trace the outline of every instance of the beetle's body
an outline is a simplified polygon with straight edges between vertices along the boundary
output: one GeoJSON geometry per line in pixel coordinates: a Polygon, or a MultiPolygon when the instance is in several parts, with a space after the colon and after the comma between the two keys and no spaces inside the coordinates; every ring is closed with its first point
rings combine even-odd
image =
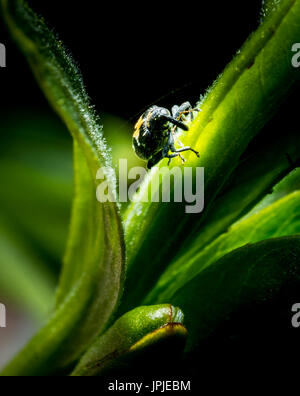
{"type": "Polygon", "coordinates": [[[160,151],[167,143],[171,131],[169,123],[162,115],[170,116],[171,115],[169,111],[165,109],[157,107],[152,107],[144,113],[139,120],[136,125],[135,132],[133,138],[133,143],[135,151],[139,157],[145,160],[148,160],[160,151]]]}
{"type": "Polygon", "coordinates": [[[153,106],[146,111],[140,118],[135,127],[135,131],[133,137],[133,147],[137,155],[142,159],[148,161],[148,169],[150,169],[159,162],[162,158],[169,158],[169,162],[173,158],[180,156],[184,163],[185,159],[179,154],[184,151],[192,151],[198,155],[197,152],[189,147],[183,147],[178,150],[175,147],[174,135],[177,128],[179,128],[187,131],[188,127],[181,121],[183,114],[189,113],[192,115],[193,110],[190,104],[187,102],[180,106],[174,106],[172,110],[172,116],[169,110],[157,106],[153,106]]]}

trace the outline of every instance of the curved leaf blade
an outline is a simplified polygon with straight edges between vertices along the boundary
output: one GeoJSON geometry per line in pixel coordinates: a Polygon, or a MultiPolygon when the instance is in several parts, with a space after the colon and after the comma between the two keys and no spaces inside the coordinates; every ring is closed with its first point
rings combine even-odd
{"type": "Polygon", "coordinates": [[[207,216],[202,223],[201,229],[197,231],[198,225],[196,224],[195,229],[191,236],[183,243],[177,257],[182,257],[182,261],[186,262],[193,258],[202,249],[223,233],[227,231],[230,226],[247,214],[253,209],[257,211],[256,205],[265,197],[269,204],[291,192],[299,190],[299,174],[294,172],[293,180],[290,180],[291,175],[287,178],[285,178],[300,161],[300,142],[297,131],[285,134],[285,141],[273,141],[269,144],[267,152],[265,145],[248,158],[238,166],[232,175],[228,184],[215,200],[207,216]],[[281,180],[284,186],[278,191],[279,187],[277,184],[281,180]]]}
{"type": "Polygon", "coordinates": [[[81,76],[75,64],[64,48],[62,44],[47,27],[43,19],[39,18],[23,0],[1,0],[1,6],[3,15],[10,32],[25,55],[43,91],[51,104],[67,126],[74,138],[76,193],[74,203],[70,237],[64,262],[64,266],[57,296],[57,308],[45,327],[6,370],[10,373],[50,373],[54,370],[62,369],[76,361],[97,334],[103,331],[110,317],[117,307],[123,289],[124,273],[124,247],[122,227],[117,206],[114,202],[101,204],[96,199],[96,172],[102,167],[112,195],[115,196],[114,173],[110,164],[109,151],[102,137],[102,130],[97,116],[86,93],[81,76]]]}
{"type": "Polygon", "coordinates": [[[117,321],[106,333],[99,337],[83,357],[74,371],[72,376],[98,376],[106,374],[110,370],[124,366],[138,355],[145,356],[145,352],[159,344],[161,349],[163,343],[171,340],[173,349],[179,346],[179,350],[184,348],[187,335],[187,331],[183,325],[184,316],[180,309],[167,305],[147,307],[140,307],[126,314],[117,321]]]}
{"type": "Polygon", "coordinates": [[[185,256],[181,257],[171,265],[161,277],[156,286],[145,300],[146,303],[158,303],[162,301],[167,301],[181,288],[206,268],[213,264],[227,254],[234,250],[247,244],[260,242],[267,239],[297,234],[300,234],[300,191],[296,191],[281,199],[273,204],[245,219],[236,223],[225,233],[218,238],[204,249],[193,251],[193,255],[189,255],[189,261],[185,256]]]}
{"type": "Polygon", "coordinates": [[[293,236],[265,241],[241,248],[223,257],[220,261],[208,268],[177,292],[171,300],[173,304],[179,304],[185,313],[185,321],[189,331],[189,336],[186,351],[189,351],[199,345],[220,326],[226,321],[229,322],[234,313],[246,306],[258,306],[267,302],[275,301],[284,286],[288,287],[292,285],[295,291],[300,284],[300,236],[293,236]]]}

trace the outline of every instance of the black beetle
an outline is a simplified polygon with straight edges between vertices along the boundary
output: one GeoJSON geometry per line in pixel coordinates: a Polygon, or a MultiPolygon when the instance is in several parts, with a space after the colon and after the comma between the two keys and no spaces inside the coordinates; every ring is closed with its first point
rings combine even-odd
{"type": "Polygon", "coordinates": [[[150,107],[140,118],[135,127],[135,131],[133,135],[133,147],[137,155],[142,159],[148,161],[147,168],[150,169],[163,159],[168,157],[170,165],[171,159],[179,156],[182,160],[185,164],[185,159],[181,154],[182,152],[191,151],[195,153],[199,158],[199,153],[190,147],[185,147],[177,138],[176,140],[182,148],[176,150],[175,143],[175,133],[178,128],[187,131],[189,128],[181,121],[188,113],[193,120],[193,112],[200,110],[196,109],[193,109],[189,102],[186,102],[180,106],[174,106],[172,109],[172,116],[169,110],[162,107],[154,106],[150,107]]]}

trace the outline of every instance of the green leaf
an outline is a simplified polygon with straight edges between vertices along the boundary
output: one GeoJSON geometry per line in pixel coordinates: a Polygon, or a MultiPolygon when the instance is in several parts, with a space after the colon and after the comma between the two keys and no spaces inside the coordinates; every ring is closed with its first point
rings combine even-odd
{"type": "Polygon", "coordinates": [[[171,304],[178,304],[185,313],[185,322],[189,332],[187,351],[189,351],[203,341],[225,322],[229,322],[236,312],[248,306],[257,307],[262,304],[275,302],[284,287],[299,290],[300,282],[300,236],[294,236],[264,241],[254,245],[250,245],[239,249],[225,256],[221,260],[204,271],[178,291],[171,300],[171,304]]]}
{"type": "Polygon", "coordinates": [[[184,348],[187,335],[187,331],[183,325],[184,316],[180,309],[167,305],[160,305],[162,306],[140,307],[126,314],[117,321],[106,333],[99,337],[83,357],[74,371],[72,376],[98,376],[106,374],[110,370],[127,365],[140,355],[145,359],[145,353],[159,345],[160,351],[159,357],[163,360],[162,347],[165,342],[172,342],[172,348],[176,350],[179,346],[179,350],[184,348]]]}
{"type": "MultiPolygon", "coordinates": [[[[267,151],[264,144],[237,167],[224,190],[219,194],[207,216],[201,224],[201,228],[199,231],[196,223],[195,228],[190,237],[182,245],[177,257],[184,256],[184,262],[188,261],[192,258],[202,249],[210,243],[222,233],[227,231],[230,226],[242,217],[268,194],[268,199],[270,204],[290,192],[297,190],[299,185],[299,174],[293,177],[293,181],[286,177],[282,187],[278,193],[272,192],[272,188],[290,172],[300,159],[300,142],[297,131],[286,133],[284,142],[279,140],[271,141],[268,145],[267,151]]],[[[258,146],[260,146],[260,140],[258,140],[258,146]]]]}
{"type": "Polygon", "coordinates": [[[235,224],[225,233],[218,238],[204,249],[193,250],[193,254],[188,254],[179,258],[179,259],[169,266],[165,273],[162,275],[157,284],[146,299],[144,303],[159,303],[163,301],[169,301],[174,294],[202,271],[230,252],[249,243],[254,243],[271,238],[287,236],[300,233],[300,191],[296,191],[283,198],[255,214],[240,221],[235,224]]]}
{"type": "Polygon", "coordinates": [[[1,214],[0,216],[0,288],[1,298],[5,297],[27,311],[32,315],[40,322],[44,321],[53,306],[55,294],[55,279],[51,273],[41,260],[34,252],[27,239],[23,237],[10,225],[1,214]]]}
{"type": "Polygon", "coordinates": [[[255,214],[266,208],[279,200],[296,191],[300,191],[300,167],[291,172],[282,180],[274,187],[272,193],[268,195],[247,214],[244,218],[250,217],[255,214]]]}
{"type": "MultiPolygon", "coordinates": [[[[126,283],[124,303],[120,312],[128,311],[145,296],[169,262],[178,252],[184,240],[201,228],[201,223],[208,213],[215,198],[224,186],[237,165],[238,161],[250,142],[270,119],[278,107],[290,93],[300,76],[299,72],[291,66],[291,50],[293,43],[298,42],[300,31],[300,0],[283,0],[279,7],[259,28],[251,37],[204,98],[200,104],[202,110],[182,140],[184,144],[192,147],[200,153],[200,160],[191,154],[186,157],[188,166],[205,167],[205,193],[206,207],[203,214],[185,214],[185,204],[134,203],[128,210],[126,218],[126,239],[128,250],[128,279],[126,283]]],[[[153,170],[141,188],[140,197],[148,197],[151,181],[159,171],[153,170]]],[[[174,160],[173,166],[180,164],[174,160]]],[[[164,160],[160,166],[165,165],[164,160]]]]}
{"type": "Polygon", "coordinates": [[[115,198],[114,173],[110,164],[109,151],[103,139],[99,120],[89,100],[79,72],[73,61],[64,48],[62,44],[46,26],[44,20],[37,17],[24,0],[2,0],[1,5],[4,18],[9,30],[26,57],[43,91],[51,104],[71,132],[74,142],[75,194],[69,240],[64,262],[64,266],[58,291],[56,309],[46,325],[9,366],[4,372],[9,375],[27,375],[48,374],[74,363],[91,343],[95,337],[103,331],[109,319],[117,307],[123,289],[124,271],[124,248],[122,228],[117,205],[113,203],[99,203],[96,198],[96,174],[99,168],[103,168],[104,175],[110,189],[111,196],[115,198]]]}

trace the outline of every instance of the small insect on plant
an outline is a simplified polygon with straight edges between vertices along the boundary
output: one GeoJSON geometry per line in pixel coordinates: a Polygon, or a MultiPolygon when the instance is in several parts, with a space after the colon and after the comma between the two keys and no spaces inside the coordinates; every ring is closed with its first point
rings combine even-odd
{"type": "Polygon", "coordinates": [[[133,135],[133,147],[137,155],[142,159],[148,161],[147,168],[150,169],[154,166],[161,160],[165,158],[169,158],[169,166],[172,158],[180,157],[184,165],[186,161],[181,153],[188,151],[193,151],[199,158],[199,153],[190,147],[185,147],[176,137],[176,133],[178,129],[186,131],[190,130],[181,120],[185,120],[189,116],[190,120],[193,120],[193,113],[200,110],[198,109],[193,109],[189,102],[185,102],[180,106],[173,106],[171,115],[169,110],[162,107],[154,106],[150,107],[140,118],[135,127],[135,131],[133,135]],[[175,143],[179,144],[181,148],[179,149],[175,148],[175,143]]]}

